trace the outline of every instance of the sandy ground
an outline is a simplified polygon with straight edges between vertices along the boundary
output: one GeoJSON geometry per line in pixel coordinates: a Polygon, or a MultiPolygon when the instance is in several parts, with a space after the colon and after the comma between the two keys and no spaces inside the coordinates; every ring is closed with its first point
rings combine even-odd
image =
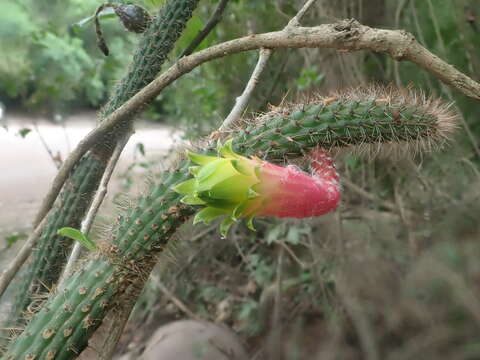
{"type": "MultiPolygon", "coordinates": [[[[60,153],[63,160],[71,149],[95,126],[95,112],[84,112],[68,118],[65,128],[41,118],[34,119],[22,114],[6,114],[6,123],[8,131],[0,126],[0,249],[4,248],[5,244],[4,237],[16,232],[28,232],[33,218],[41,201],[45,195],[56,172],[56,167],[46,150],[38,133],[34,130],[33,123],[36,122],[39,132],[54,154],[60,153]],[[18,131],[23,128],[33,129],[25,138],[20,137],[18,131]]],[[[137,143],[143,143],[147,154],[148,158],[154,158],[167,152],[179,137],[173,133],[172,129],[161,125],[150,124],[139,122],[135,133],[130,140],[121,157],[120,164],[120,169],[125,169],[132,161],[137,143]]],[[[114,174],[114,180],[118,181],[119,171],[114,174]]]]}

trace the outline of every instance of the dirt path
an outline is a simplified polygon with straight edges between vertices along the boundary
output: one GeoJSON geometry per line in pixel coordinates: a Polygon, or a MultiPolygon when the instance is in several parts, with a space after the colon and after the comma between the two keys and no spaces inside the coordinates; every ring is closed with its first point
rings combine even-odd
{"type": "MultiPolygon", "coordinates": [[[[38,134],[34,131],[33,122],[37,122],[39,132],[54,154],[60,153],[63,160],[69,152],[93,127],[95,123],[95,112],[84,112],[68,118],[65,129],[44,119],[34,118],[19,114],[7,114],[6,120],[8,131],[0,127],[0,249],[4,248],[5,244],[4,237],[16,232],[28,232],[34,215],[56,172],[56,168],[52,160],[49,156],[38,134]],[[33,130],[24,139],[18,133],[21,128],[29,128],[33,130]]],[[[164,126],[140,123],[122,155],[120,162],[120,170],[131,164],[136,145],[140,142],[144,145],[148,158],[154,158],[166,153],[180,136],[173,134],[172,129],[164,126]]],[[[119,177],[117,171],[114,179],[119,177]]]]}

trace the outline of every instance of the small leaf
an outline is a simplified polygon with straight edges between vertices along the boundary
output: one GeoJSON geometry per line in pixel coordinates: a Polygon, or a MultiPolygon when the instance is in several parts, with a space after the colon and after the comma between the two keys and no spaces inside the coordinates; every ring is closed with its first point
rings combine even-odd
{"type": "Polygon", "coordinates": [[[7,248],[9,248],[19,240],[27,237],[27,235],[23,233],[19,233],[21,234],[13,234],[5,237],[5,241],[7,242],[7,248]]]}
{"type": "Polygon", "coordinates": [[[18,131],[18,135],[22,137],[23,138],[25,138],[32,130],[28,128],[23,128],[18,131]]]}
{"type": "Polygon", "coordinates": [[[137,143],[136,146],[136,150],[143,156],[145,156],[145,148],[143,143],[137,143]]]}
{"type": "Polygon", "coordinates": [[[65,227],[58,230],[57,234],[67,237],[79,242],[80,244],[90,250],[95,250],[97,249],[97,245],[90,239],[84,234],[80,231],[76,229],[69,227],[65,227]]]}

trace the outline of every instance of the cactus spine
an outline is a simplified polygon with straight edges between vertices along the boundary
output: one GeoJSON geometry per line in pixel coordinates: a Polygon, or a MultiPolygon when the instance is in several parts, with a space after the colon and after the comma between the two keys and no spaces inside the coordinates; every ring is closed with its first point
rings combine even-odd
{"type": "MultiPolygon", "coordinates": [[[[51,210],[49,217],[48,224],[39,240],[38,246],[39,250],[33,253],[31,262],[19,288],[19,292],[16,301],[16,308],[10,317],[9,326],[17,327],[24,322],[22,313],[30,303],[33,296],[40,292],[46,292],[45,286],[50,289],[57,281],[72,243],[70,239],[55,235],[58,229],[67,226],[78,228],[86,212],[100,181],[117,138],[132,126],[132,118],[108,136],[81,160],[80,164],[73,170],[60,196],[61,200],[57,202],[55,208],[51,210]]],[[[111,99],[107,104],[102,112],[101,118],[109,115],[143,87],[154,79],[175,43],[181,34],[197,5],[199,0],[168,0],[154,19],[142,38],[127,74],[117,87],[111,99]]]]}
{"type": "MultiPolygon", "coordinates": [[[[175,170],[164,173],[160,185],[154,185],[148,195],[139,200],[138,205],[119,218],[107,243],[72,276],[66,287],[50,298],[43,308],[33,319],[23,333],[11,346],[4,359],[73,359],[85,348],[92,333],[101,323],[108,309],[121,305],[121,296],[135,288],[135,280],[146,275],[140,271],[145,268],[150,269],[156,253],[160,252],[177,228],[196,210],[192,207],[180,204],[181,195],[172,190],[173,186],[188,179],[190,162],[184,159],[175,170]]],[[[388,143],[394,141],[427,141],[444,140],[453,128],[455,116],[446,108],[435,102],[406,102],[385,101],[375,98],[363,98],[363,103],[355,99],[338,97],[333,101],[329,98],[279,109],[264,115],[246,127],[233,141],[233,148],[244,155],[261,155],[270,160],[283,160],[289,157],[298,157],[318,146],[325,148],[363,144],[367,142],[388,143]]],[[[206,153],[214,153],[214,146],[202,150],[206,153]]]]}

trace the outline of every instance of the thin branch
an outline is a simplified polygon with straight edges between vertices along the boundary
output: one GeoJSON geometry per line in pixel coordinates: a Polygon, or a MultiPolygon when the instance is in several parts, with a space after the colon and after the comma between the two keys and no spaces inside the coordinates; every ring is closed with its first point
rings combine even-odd
{"type": "Polygon", "coordinates": [[[286,27],[287,28],[292,27],[296,27],[300,26],[300,22],[302,18],[303,18],[310,8],[315,2],[317,0],[308,0],[304,5],[298,12],[289,22],[286,27]]]}
{"type": "Polygon", "coordinates": [[[43,146],[57,169],[59,169],[61,165],[61,160],[53,154],[53,152],[44,138],[41,133],[39,129],[36,121],[33,121],[33,126],[43,146]]]}
{"type": "Polygon", "coordinates": [[[376,52],[384,52],[389,54],[398,61],[409,61],[432,74],[445,83],[471,98],[480,100],[480,84],[459,71],[430,52],[419,44],[412,35],[404,31],[376,29],[362,25],[354,20],[344,20],[333,24],[325,24],[314,27],[289,27],[281,31],[248,36],[226,42],[216,45],[180,59],[166,71],[132,97],[103,121],[83,139],[62,165],[47,196],[43,202],[35,223],[36,224],[44,217],[51,207],[72,168],[85,153],[110,130],[129,117],[137,113],[166,87],[182,76],[205,62],[238,53],[263,48],[330,48],[346,51],[368,50],[376,52]]]}
{"type": "MultiPolygon", "coordinates": [[[[233,128],[235,124],[242,116],[247,107],[249,101],[259,81],[261,75],[265,69],[268,62],[273,52],[271,49],[261,48],[259,54],[259,58],[255,68],[242,94],[237,98],[234,106],[229,114],[220,127],[218,131],[224,131],[233,128]]],[[[308,0],[295,16],[291,19],[283,30],[300,25],[300,21],[316,0],[308,0]]]]}
{"type": "MultiPolygon", "coordinates": [[[[132,131],[129,131],[118,141],[102,177],[101,182],[86,216],[81,225],[81,232],[88,235],[94,220],[107,193],[110,180],[121,154],[131,135],[132,131]]],[[[61,279],[58,284],[59,289],[73,270],[73,268],[80,255],[82,247],[80,243],[76,242],[70,255],[62,275],[61,279]]]]}
{"type": "Polygon", "coordinates": [[[220,127],[218,131],[224,131],[232,128],[235,124],[242,116],[255,89],[259,81],[261,75],[265,68],[272,53],[271,49],[262,48],[259,53],[259,58],[255,68],[241,96],[237,97],[235,104],[231,111],[220,127]]]}
{"type": "Polygon", "coordinates": [[[217,6],[213,14],[205,26],[197,35],[186,49],[182,53],[179,58],[190,55],[200,44],[208,35],[218,23],[222,20],[225,9],[229,0],[221,0],[217,6]]]}
{"type": "Polygon", "coordinates": [[[42,232],[44,224],[46,223],[46,218],[41,221],[41,222],[27,240],[15,257],[13,261],[9,263],[7,267],[0,275],[0,298],[8,286],[30,254],[38,239],[42,232]]]}

